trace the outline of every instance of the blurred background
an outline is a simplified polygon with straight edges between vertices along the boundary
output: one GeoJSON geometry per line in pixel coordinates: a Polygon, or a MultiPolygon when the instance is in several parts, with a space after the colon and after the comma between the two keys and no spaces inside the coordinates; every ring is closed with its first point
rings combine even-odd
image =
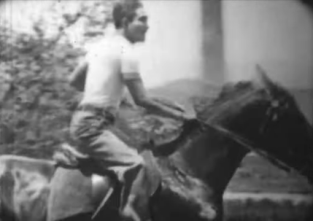
{"type": "MultiPolygon", "coordinates": [[[[175,1],[157,0],[144,0],[144,4],[149,15],[149,30],[146,43],[137,47],[142,57],[142,75],[145,83],[151,92],[168,96],[180,101],[193,94],[209,95],[211,87],[221,86],[224,82],[245,80],[253,78],[256,64],[262,65],[272,79],[285,86],[293,93],[306,117],[313,123],[313,4],[305,0],[224,0],[179,0],[175,1]]],[[[9,153],[49,159],[53,151],[52,147],[67,139],[67,129],[72,111],[80,95],[69,87],[65,80],[85,53],[87,49],[103,35],[110,34],[113,30],[110,13],[112,2],[103,0],[73,1],[50,0],[40,1],[30,0],[22,1],[0,1],[0,154],[9,153]]],[[[262,220],[266,217],[276,220],[300,220],[305,220],[312,206],[311,189],[305,180],[296,174],[287,174],[256,155],[252,154],[245,158],[230,184],[225,195],[226,220],[262,220]]]]}

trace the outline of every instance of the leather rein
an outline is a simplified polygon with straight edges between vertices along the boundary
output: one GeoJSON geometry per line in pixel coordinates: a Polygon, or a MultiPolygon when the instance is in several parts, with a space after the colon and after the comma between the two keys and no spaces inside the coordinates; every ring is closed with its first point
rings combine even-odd
{"type": "MultiPolygon", "coordinates": [[[[260,147],[251,141],[219,125],[212,125],[208,123],[198,120],[200,124],[203,129],[212,129],[218,132],[224,136],[234,141],[240,145],[244,147],[250,151],[255,152],[263,157],[264,157],[274,164],[278,167],[289,172],[294,171],[296,170],[289,166],[287,164],[276,158],[271,156],[261,149],[264,149],[260,147]]],[[[265,126],[267,126],[271,121],[271,119],[273,119],[278,116],[277,110],[277,106],[271,106],[266,111],[267,115],[266,119],[264,123],[261,128],[262,132],[264,130],[265,126]]]]}

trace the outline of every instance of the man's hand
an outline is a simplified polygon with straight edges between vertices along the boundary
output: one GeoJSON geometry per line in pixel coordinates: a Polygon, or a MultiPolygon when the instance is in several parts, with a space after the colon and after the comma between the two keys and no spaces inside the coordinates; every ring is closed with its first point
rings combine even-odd
{"type": "Polygon", "coordinates": [[[197,120],[197,119],[196,115],[192,113],[193,114],[189,113],[185,113],[184,115],[183,113],[183,117],[184,121],[188,121],[197,120]]]}
{"type": "Polygon", "coordinates": [[[180,112],[185,112],[185,110],[184,106],[176,102],[174,102],[164,98],[153,98],[153,100],[159,103],[180,112]]]}
{"type": "Polygon", "coordinates": [[[194,115],[192,115],[188,114],[190,115],[185,115],[184,118],[183,129],[184,127],[183,134],[184,134],[188,135],[190,132],[197,128],[203,131],[204,131],[205,128],[203,123],[194,115]]]}

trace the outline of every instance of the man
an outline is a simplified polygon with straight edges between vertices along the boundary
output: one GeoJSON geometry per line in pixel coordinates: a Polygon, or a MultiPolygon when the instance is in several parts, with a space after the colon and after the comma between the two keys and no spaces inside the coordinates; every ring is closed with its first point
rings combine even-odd
{"type": "Polygon", "coordinates": [[[179,120],[191,120],[195,117],[186,115],[185,113],[176,109],[165,106],[149,98],[146,93],[140,74],[139,67],[139,61],[134,50],[134,43],[145,41],[145,36],[148,29],[148,18],[142,4],[139,0],[125,0],[115,3],[113,10],[113,16],[116,32],[113,36],[106,37],[88,52],[85,61],[78,67],[74,71],[70,77],[70,84],[79,90],[84,92],[82,100],[72,119],[71,126],[71,133],[73,137],[78,143],[77,148],[82,152],[88,155],[101,165],[104,171],[110,171],[114,172],[119,180],[123,185],[121,205],[121,212],[124,217],[129,218],[134,221],[142,220],[146,214],[140,214],[135,208],[133,204],[136,195],[136,188],[140,188],[144,183],[140,181],[139,174],[143,168],[144,163],[142,157],[134,150],[130,148],[109,130],[113,126],[124,92],[124,88],[127,88],[132,96],[135,103],[152,113],[179,120]]]}

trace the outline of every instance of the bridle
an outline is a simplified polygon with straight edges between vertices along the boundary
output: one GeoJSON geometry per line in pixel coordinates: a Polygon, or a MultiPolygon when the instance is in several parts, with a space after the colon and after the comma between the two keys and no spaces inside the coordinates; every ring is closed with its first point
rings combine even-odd
{"type": "MultiPolygon", "coordinates": [[[[186,125],[182,128],[189,128],[189,129],[182,129],[185,130],[189,130],[190,132],[190,127],[193,128],[199,128],[202,133],[209,129],[215,131],[229,139],[232,140],[241,146],[245,148],[250,151],[254,152],[267,159],[279,168],[284,170],[288,172],[294,172],[299,173],[307,177],[306,172],[309,167],[308,163],[304,165],[302,169],[295,169],[278,159],[272,156],[265,152],[261,146],[250,140],[218,124],[211,124],[198,119],[195,120],[191,120],[194,122],[189,122],[191,126],[186,125]]],[[[265,113],[264,119],[262,120],[261,125],[259,130],[259,134],[261,138],[265,136],[269,133],[268,130],[272,125],[276,123],[282,114],[287,110],[288,104],[283,100],[271,99],[268,104],[264,111],[265,113]]],[[[174,150],[170,152],[174,152],[178,149],[174,148],[174,150]]],[[[185,123],[188,124],[188,122],[185,123]]]]}
{"type": "MultiPolygon", "coordinates": [[[[219,125],[215,124],[211,124],[200,121],[200,124],[203,129],[212,129],[216,131],[226,137],[234,141],[240,145],[244,147],[250,151],[255,152],[264,157],[270,161],[278,167],[289,172],[294,171],[296,170],[289,166],[287,164],[276,158],[269,155],[261,148],[256,144],[240,135],[237,134],[219,125]]],[[[275,100],[276,101],[272,101],[270,106],[266,109],[266,116],[260,128],[260,134],[264,134],[265,130],[269,127],[269,125],[276,121],[279,116],[281,113],[282,109],[280,108],[279,101],[275,100]]]]}

